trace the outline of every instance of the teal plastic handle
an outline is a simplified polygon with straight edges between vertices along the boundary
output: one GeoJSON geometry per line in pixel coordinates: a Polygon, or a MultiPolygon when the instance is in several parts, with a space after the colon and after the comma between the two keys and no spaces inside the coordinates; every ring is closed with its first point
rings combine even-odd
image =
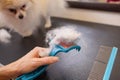
{"type": "MultiPolygon", "coordinates": [[[[23,75],[15,79],[18,80],[33,80],[39,76],[44,72],[45,72],[45,71],[47,67],[47,65],[45,66],[40,67],[34,71],[31,72],[23,75]]],[[[70,51],[71,50],[75,49],[79,51],[80,51],[81,47],[77,45],[69,47],[70,48],[65,48],[60,45],[55,45],[55,46],[51,51],[49,55],[50,56],[54,56],[60,52],[62,52],[66,53],[70,51]]]]}

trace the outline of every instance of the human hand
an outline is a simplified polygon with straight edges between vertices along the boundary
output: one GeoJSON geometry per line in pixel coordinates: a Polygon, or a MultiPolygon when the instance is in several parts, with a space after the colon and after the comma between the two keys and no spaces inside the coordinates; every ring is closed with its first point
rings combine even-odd
{"type": "Polygon", "coordinates": [[[37,47],[32,50],[27,54],[18,60],[6,66],[5,65],[6,69],[9,69],[14,71],[15,72],[8,74],[12,77],[11,78],[15,77],[14,78],[21,75],[32,71],[41,66],[50,64],[54,63],[58,61],[58,57],[43,57],[41,58],[39,54],[43,52],[41,51],[49,50],[46,48],[37,47]]]}

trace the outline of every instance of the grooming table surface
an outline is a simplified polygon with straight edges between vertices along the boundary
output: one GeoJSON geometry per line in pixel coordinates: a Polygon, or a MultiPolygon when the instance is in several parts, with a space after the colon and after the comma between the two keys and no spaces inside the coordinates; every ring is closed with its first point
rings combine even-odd
{"type": "MultiPolygon", "coordinates": [[[[106,25],[94,23],[85,22],[81,21],[77,21],[65,19],[57,18],[52,18],[53,29],[54,28],[60,26],[72,26],[76,27],[77,31],[81,32],[81,40],[77,43],[82,47],[80,52],[79,53],[74,50],[70,52],[67,54],[61,54],[63,53],[56,55],[60,57],[60,61],[56,63],[51,65],[48,67],[46,73],[41,77],[45,80],[87,80],[87,79],[90,80],[90,74],[91,76],[92,74],[92,70],[96,69],[97,68],[93,65],[97,64],[99,69],[100,66],[105,66],[102,64],[97,62],[96,59],[99,59],[98,54],[101,48],[101,45],[108,46],[108,47],[105,47],[105,49],[109,47],[106,53],[109,53],[110,48],[115,46],[116,47],[120,48],[120,27],[116,26],[106,25]],[[88,78],[89,76],[89,79],[88,78]]],[[[43,47],[45,46],[44,37],[45,39],[45,35],[41,30],[37,32],[34,35],[23,39],[23,38],[16,33],[12,32],[13,37],[12,38],[12,42],[9,44],[0,44],[0,63],[4,64],[5,65],[18,59],[23,56],[32,49],[36,46],[40,46],[43,47]]],[[[118,52],[113,68],[110,78],[110,80],[120,80],[120,57],[120,53],[118,49],[118,52]]],[[[99,72],[102,77],[102,71],[104,71],[102,67],[102,69],[101,72],[99,72]]],[[[38,78],[35,80],[40,80],[41,76],[40,78],[38,78]]],[[[108,57],[107,57],[103,59],[108,59],[108,57]]],[[[92,80],[97,80],[95,79],[91,79],[92,80]]]]}

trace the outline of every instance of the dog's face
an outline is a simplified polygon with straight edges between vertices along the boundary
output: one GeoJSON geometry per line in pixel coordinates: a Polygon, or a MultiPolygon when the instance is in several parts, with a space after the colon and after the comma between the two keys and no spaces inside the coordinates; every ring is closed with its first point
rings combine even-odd
{"type": "Polygon", "coordinates": [[[33,4],[32,0],[0,0],[0,11],[4,13],[2,14],[8,15],[6,16],[10,16],[14,18],[14,17],[21,20],[24,19],[29,12],[29,11],[33,4]]]}

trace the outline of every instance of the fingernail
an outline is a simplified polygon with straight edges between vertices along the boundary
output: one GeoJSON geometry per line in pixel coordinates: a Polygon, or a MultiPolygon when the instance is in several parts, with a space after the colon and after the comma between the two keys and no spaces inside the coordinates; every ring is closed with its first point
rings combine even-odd
{"type": "Polygon", "coordinates": [[[56,61],[59,61],[59,57],[54,57],[55,62],[56,61]]]}

